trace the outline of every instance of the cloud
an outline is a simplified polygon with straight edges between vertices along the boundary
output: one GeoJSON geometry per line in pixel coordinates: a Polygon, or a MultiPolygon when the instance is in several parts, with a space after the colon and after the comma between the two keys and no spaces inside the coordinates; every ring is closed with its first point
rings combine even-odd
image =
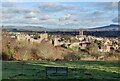
{"type": "Polygon", "coordinates": [[[3,2],[2,5],[2,7],[16,7],[16,4],[11,2],[3,2]]]}
{"type": "Polygon", "coordinates": [[[112,21],[114,23],[120,23],[120,16],[113,18],[112,21]]]}
{"type": "Polygon", "coordinates": [[[37,21],[38,22],[37,14],[39,11],[38,12],[36,8],[35,10],[33,9],[27,9],[23,8],[11,7],[3,7],[2,10],[2,22],[5,23],[35,23],[37,21]]]}
{"type": "Polygon", "coordinates": [[[43,16],[39,19],[43,20],[46,20],[51,19],[50,15],[47,14],[43,16]]]}
{"type": "MultiPolygon", "coordinates": [[[[7,23],[19,23],[24,24],[22,23],[29,24],[36,24],[43,25],[50,28],[51,27],[57,28],[58,27],[65,28],[82,27],[93,27],[103,25],[107,25],[112,23],[117,22],[115,13],[117,12],[113,13],[111,12],[116,10],[117,9],[115,8],[111,8],[113,9],[111,10],[109,10],[110,9],[106,7],[109,7],[108,4],[111,6],[112,3],[96,3],[97,4],[99,4],[97,8],[95,5],[95,4],[94,2],[94,6],[92,2],[92,6],[86,7],[87,6],[80,7],[82,6],[76,5],[74,2],[71,6],[71,3],[46,3],[40,2],[42,3],[36,3],[32,4],[28,3],[22,4],[24,3],[17,4],[19,3],[15,3],[14,7],[9,3],[6,3],[2,9],[2,14],[3,14],[2,18],[2,22],[7,23]],[[6,5],[8,4],[8,6],[6,5]],[[107,10],[105,10],[106,8],[107,10]]],[[[117,6],[114,4],[113,4],[112,7],[113,7],[117,6]]],[[[89,4],[91,4],[90,2],[89,4]]]]}
{"type": "Polygon", "coordinates": [[[38,6],[41,11],[48,12],[58,12],[66,10],[73,9],[75,7],[73,5],[69,5],[65,4],[55,3],[50,2],[48,3],[42,3],[38,5],[38,6]]]}
{"type": "Polygon", "coordinates": [[[77,16],[70,14],[65,14],[65,15],[59,18],[59,25],[63,25],[61,26],[66,25],[70,25],[68,26],[72,25],[70,26],[74,25],[78,25],[78,22],[81,20],[77,18],[77,16]]]}
{"type": "Polygon", "coordinates": [[[22,16],[18,16],[20,17],[9,18],[3,19],[2,22],[5,23],[15,23],[24,24],[22,23],[27,24],[33,24],[33,23],[36,24],[34,23],[38,23],[39,20],[35,17],[33,18],[26,18],[22,16]]]}
{"type": "Polygon", "coordinates": [[[0,0],[3,2],[19,2],[21,0],[0,0]]]}
{"type": "MultiPolygon", "coordinates": [[[[23,18],[29,19],[27,18],[35,19],[37,13],[39,13],[39,12],[36,8],[35,10],[33,9],[28,9],[13,7],[3,7],[1,13],[2,11],[2,18],[3,20],[1,21],[6,22],[7,21],[8,23],[8,19],[11,23],[12,21],[15,22],[13,21],[18,22],[20,21],[20,23],[22,19],[20,19],[23,18]],[[16,19],[17,16],[18,18],[16,19]],[[18,17],[21,17],[21,18],[20,18],[18,17]]],[[[27,22],[25,21],[27,20],[23,19],[24,21],[22,22],[27,22]]],[[[28,20],[28,22],[29,22],[29,21],[28,20]]]]}
{"type": "Polygon", "coordinates": [[[71,18],[71,14],[67,14],[63,16],[64,17],[59,18],[59,22],[60,21],[70,20],[71,18]]]}
{"type": "Polygon", "coordinates": [[[2,13],[4,14],[5,13],[9,13],[9,14],[13,13],[17,14],[21,13],[19,14],[24,13],[28,13],[32,12],[39,13],[41,11],[39,9],[35,9],[27,8],[21,8],[17,6],[22,4],[16,3],[12,3],[4,2],[2,5],[2,13]]]}
{"type": "Polygon", "coordinates": [[[97,11],[99,10],[93,12],[92,11],[91,16],[102,16],[106,13],[102,11],[97,11]]]}
{"type": "Polygon", "coordinates": [[[110,11],[113,10],[118,10],[118,2],[98,2],[100,3],[95,3],[95,6],[99,9],[110,11]]]}
{"type": "Polygon", "coordinates": [[[26,18],[35,18],[36,16],[35,12],[29,12],[26,16],[26,18]]]}
{"type": "MultiPolygon", "coordinates": [[[[9,7],[8,6],[6,7],[5,5],[9,4],[10,5],[12,4],[6,3],[4,6],[2,11],[3,17],[3,18],[2,22],[17,23],[35,23],[39,24],[52,25],[65,25],[76,24],[75,20],[76,21],[78,20],[72,15],[68,13],[70,12],[65,12],[67,13],[66,15],[64,11],[67,10],[68,10],[68,11],[72,9],[73,11],[74,9],[72,8],[75,8],[75,6],[69,4],[68,6],[68,4],[56,3],[46,3],[39,5],[39,7],[34,9],[30,9],[29,7],[29,9],[25,8],[18,8],[17,6],[15,7],[11,7],[13,6],[9,7]],[[58,16],[59,11],[61,13],[59,14],[63,14],[61,18],[58,17],[59,18],[54,18],[56,17],[52,15],[54,13],[53,12],[58,14],[56,16],[58,16]],[[58,20],[61,19],[62,19],[62,21],[58,20]],[[10,14],[7,14],[8,13],[10,14]]],[[[16,6],[18,4],[17,2],[16,6]]]]}

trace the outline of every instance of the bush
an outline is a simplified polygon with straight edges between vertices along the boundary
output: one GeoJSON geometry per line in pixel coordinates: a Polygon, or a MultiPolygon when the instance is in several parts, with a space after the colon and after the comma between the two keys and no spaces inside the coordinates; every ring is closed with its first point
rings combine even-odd
{"type": "Polygon", "coordinates": [[[65,55],[64,56],[64,60],[67,60],[69,61],[72,60],[70,61],[75,60],[79,60],[81,58],[74,53],[69,53],[65,55]]]}

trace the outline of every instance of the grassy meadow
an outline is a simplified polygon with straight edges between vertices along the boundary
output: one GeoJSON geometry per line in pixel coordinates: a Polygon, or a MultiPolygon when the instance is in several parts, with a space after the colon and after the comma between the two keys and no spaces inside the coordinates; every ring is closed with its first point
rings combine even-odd
{"type": "Polygon", "coordinates": [[[56,61],[58,62],[45,61],[41,62],[43,61],[3,61],[2,64],[3,69],[2,67],[3,75],[3,79],[111,79],[118,80],[120,77],[119,78],[120,73],[118,61],[56,61]],[[46,77],[45,71],[45,67],[49,67],[47,66],[64,66],[69,68],[68,71],[68,76],[50,76],[46,77]]]}

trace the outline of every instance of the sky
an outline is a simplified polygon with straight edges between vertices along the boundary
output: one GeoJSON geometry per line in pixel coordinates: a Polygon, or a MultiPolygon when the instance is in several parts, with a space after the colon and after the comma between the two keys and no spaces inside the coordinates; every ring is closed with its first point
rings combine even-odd
{"type": "Polygon", "coordinates": [[[18,2],[18,0],[5,0],[1,2],[2,6],[0,8],[1,13],[0,14],[0,18],[2,19],[1,24],[4,25],[21,25],[30,26],[28,25],[35,26],[40,26],[48,28],[85,28],[90,28],[103,26],[113,24],[118,24],[118,2],[71,2],[50,2],[32,2],[32,0],[27,2],[18,2]]]}

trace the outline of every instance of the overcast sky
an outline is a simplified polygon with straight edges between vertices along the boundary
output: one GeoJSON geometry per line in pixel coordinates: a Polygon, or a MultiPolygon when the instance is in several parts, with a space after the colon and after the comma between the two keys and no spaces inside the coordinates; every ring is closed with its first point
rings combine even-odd
{"type": "MultiPolygon", "coordinates": [[[[6,2],[2,2],[2,7],[0,7],[0,9],[2,12],[0,16],[1,19],[2,17],[2,24],[5,25],[37,25],[49,28],[80,28],[80,27],[84,28],[97,27],[112,24],[117,24],[118,22],[118,3],[116,2],[18,2],[8,2],[9,0],[6,2]]],[[[16,0],[12,0],[14,1],[16,0]]]]}

